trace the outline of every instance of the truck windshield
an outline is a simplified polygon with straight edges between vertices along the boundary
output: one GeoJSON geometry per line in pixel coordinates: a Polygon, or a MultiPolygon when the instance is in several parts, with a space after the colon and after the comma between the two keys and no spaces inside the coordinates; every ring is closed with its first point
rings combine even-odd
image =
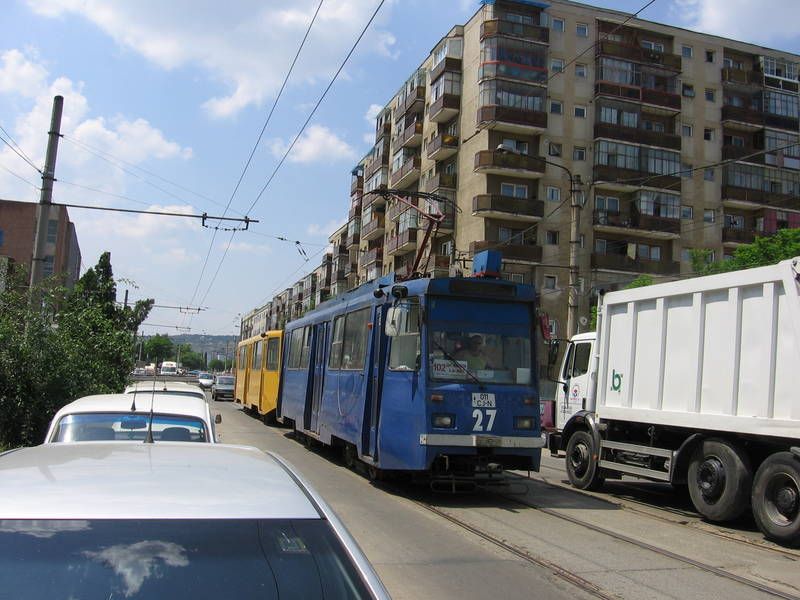
{"type": "Polygon", "coordinates": [[[517,335],[506,335],[477,330],[441,331],[433,330],[429,332],[430,345],[429,360],[431,379],[462,381],[476,379],[483,383],[522,384],[530,384],[531,368],[530,338],[517,335]]]}
{"type": "Polygon", "coordinates": [[[371,597],[355,567],[326,520],[105,520],[0,520],[0,579],[3,583],[3,597],[25,600],[56,598],[118,598],[141,599],[172,598],[213,599],[226,598],[296,598],[357,599],[371,597]]]}

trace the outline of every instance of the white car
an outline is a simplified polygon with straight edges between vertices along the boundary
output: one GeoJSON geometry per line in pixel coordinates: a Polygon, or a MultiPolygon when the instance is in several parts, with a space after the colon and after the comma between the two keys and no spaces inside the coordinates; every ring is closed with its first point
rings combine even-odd
{"type": "Polygon", "coordinates": [[[159,442],[134,444],[96,443],[48,444],[0,453],[0,578],[3,598],[133,598],[137,599],[190,598],[197,600],[228,598],[381,599],[390,597],[369,562],[333,511],[280,457],[250,447],[159,442]]]}
{"type": "Polygon", "coordinates": [[[205,399],[207,394],[197,385],[183,382],[156,380],[144,380],[129,385],[125,388],[124,393],[128,394],[136,392],[137,394],[148,393],[188,396],[193,396],[198,398],[205,399]]]}
{"type": "Polygon", "coordinates": [[[144,441],[151,431],[154,442],[171,441],[216,443],[215,422],[221,422],[220,414],[213,420],[208,401],[190,396],[186,396],[142,392],[134,394],[111,394],[88,396],[63,406],[53,417],[44,443],[68,443],[90,441],[144,441]]]}
{"type": "Polygon", "coordinates": [[[209,373],[205,372],[201,372],[198,376],[197,381],[201,388],[206,389],[210,389],[214,382],[214,376],[209,373]]]}

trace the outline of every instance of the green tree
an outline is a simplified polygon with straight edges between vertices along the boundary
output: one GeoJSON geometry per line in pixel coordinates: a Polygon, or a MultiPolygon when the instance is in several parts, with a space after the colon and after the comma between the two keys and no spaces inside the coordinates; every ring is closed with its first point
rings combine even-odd
{"type": "Polygon", "coordinates": [[[224,370],[225,366],[223,361],[216,358],[209,361],[209,369],[213,371],[220,371],[224,370]]]}
{"type": "Polygon", "coordinates": [[[168,335],[156,334],[145,341],[144,348],[144,354],[152,361],[157,363],[174,357],[175,353],[173,344],[168,335]]]}
{"type": "Polygon", "coordinates": [[[188,369],[199,369],[204,368],[205,364],[204,357],[199,353],[192,351],[191,344],[180,344],[175,348],[174,357],[177,362],[178,356],[182,366],[188,369]]]}
{"type": "Polygon", "coordinates": [[[697,273],[703,275],[732,271],[775,264],[783,260],[791,259],[800,254],[800,229],[782,229],[772,235],[756,238],[753,243],[739,246],[730,259],[719,262],[708,262],[708,256],[704,253],[709,251],[696,251],[692,253],[693,270],[697,273]],[[695,255],[699,259],[695,263],[695,255]]]}
{"type": "Polygon", "coordinates": [[[115,289],[109,254],[105,252],[95,268],[89,269],[72,290],[57,285],[57,278],[51,278],[30,292],[41,301],[34,310],[26,286],[27,276],[23,269],[12,276],[5,290],[0,293],[0,446],[11,447],[20,445],[41,443],[50,419],[60,407],[78,397],[100,393],[119,392],[124,386],[133,364],[134,331],[147,316],[153,301],[144,301],[131,308],[125,309],[115,304],[115,289]]]}

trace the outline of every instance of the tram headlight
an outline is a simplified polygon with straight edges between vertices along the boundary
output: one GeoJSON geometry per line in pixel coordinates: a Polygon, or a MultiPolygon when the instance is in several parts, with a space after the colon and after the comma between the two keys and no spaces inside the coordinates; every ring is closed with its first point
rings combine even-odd
{"type": "Polygon", "coordinates": [[[514,418],[514,425],[515,429],[530,430],[534,428],[534,424],[535,420],[533,416],[518,416],[514,418]]]}
{"type": "Polygon", "coordinates": [[[455,419],[454,415],[450,414],[432,414],[432,426],[436,428],[453,428],[455,423],[455,419]]]}

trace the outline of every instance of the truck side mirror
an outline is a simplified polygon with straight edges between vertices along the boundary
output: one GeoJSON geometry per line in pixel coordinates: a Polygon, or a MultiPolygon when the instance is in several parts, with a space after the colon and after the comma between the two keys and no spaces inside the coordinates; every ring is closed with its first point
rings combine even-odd
{"type": "Polygon", "coordinates": [[[560,340],[552,339],[549,345],[548,354],[548,367],[551,367],[556,364],[557,359],[560,346],[560,340]]]}

